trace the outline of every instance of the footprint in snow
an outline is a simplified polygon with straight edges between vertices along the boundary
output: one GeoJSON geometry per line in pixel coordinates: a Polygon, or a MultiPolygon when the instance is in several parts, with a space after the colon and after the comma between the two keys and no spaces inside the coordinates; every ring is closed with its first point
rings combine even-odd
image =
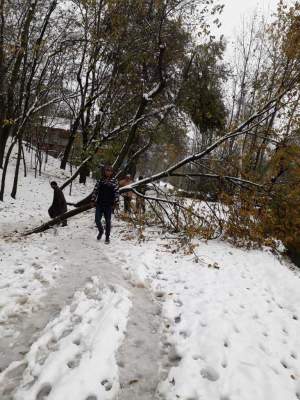
{"type": "Polygon", "coordinates": [[[43,400],[47,398],[45,397],[48,397],[52,389],[52,387],[51,385],[47,383],[46,385],[45,383],[39,391],[36,397],[36,400],[43,400]]]}
{"type": "Polygon", "coordinates": [[[278,368],[276,368],[272,366],[270,367],[273,372],[277,375],[279,375],[279,373],[277,369],[278,368]]]}
{"type": "Polygon", "coordinates": [[[73,343],[78,346],[80,346],[81,342],[81,339],[79,338],[77,338],[73,340],[73,343]]]}
{"type": "Polygon", "coordinates": [[[80,324],[82,321],[82,317],[78,315],[72,315],[71,320],[72,323],[76,324],[80,324]]]}
{"type": "Polygon", "coordinates": [[[202,369],[201,369],[200,373],[202,377],[203,378],[213,382],[217,381],[220,377],[219,373],[213,368],[211,367],[207,367],[202,369]]]}
{"type": "Polygon", "coordinates": [[[106,379],[104,379],[101,383],[102,387],[103,385],[106,391],[110,391],[112,388],[112,384],[106,379]]]}
{"type": "Polygon", "coordinates": [[[24,268],[19,268],[15,270],[14,273],[17,274],[23,274],[24,272],[24,268]]]}
{"type": "Polygon", "coordinates": [[[191,333],[187,331],[180,331],[179,334],[185,339],[186,339],[191,336],[191,333]]]}
{"type": "Polygon", "coordinates": [[[79,366],[81,359],[81,354],[79,353],[78,352],[75,356],[75,358],[67,362],[67,366],[71,369],[73,369],[79,366]]]}
{"type": "Polygon", "coordinates": [[[178,307],[182,307],[183,305],[182,301],[178,299],[175,299],[173,300],[176,306],[178,307]]]}
{"type": "Polygon", "coordinates": [[[259,346],[260,350],[262,350],[266,355],[267,353],[267,351],[264,345],[260,343],[259,346]]]}
{"type": "Polygon", "coordinates": [[[284,360],[281,360],[280,362],[282,366],[286,369],[290,368],[289,367],[288,363],[284,360]]]}
{"type": "Polygon", "coordinates": [[[282,327],[282,332],[286,335],[287,335],[288,337],[289,333],[285,327],[283,329],[282,327]]]}
{"type": "Polygon", "coordinates": [[[163,291],[158,290],[155,292],[155,296],[158,298],[163,298],[165,294],[163,291]]]}
{"type": "Polygon", "coordinates": [[[69,328],[69,329],[64,330],[61,335],[60,338],[63,338],[69,335],[73,332],[73,329],[69,328]]]}
{"type": "Polygon", "coordinates": [[[197,361],[200,360],[205,361],[205,356],[204,356],[197,354],[192,356],[193,360],[197,361]]]}
{"type": "Polygon", "coordinates": [[[176,366],[177,365],[178,365],[182,358],[180,354],[178,352],[175,346],[171,346],[169,349],[168,358],[169,362],[176,366]]]}
{"type": "Polygon", "coordinates": [[[55,351],[57,351],[59,349],[59,345],[56,339],[54,338],[52,338],[48,341],[47,346],[48,350],[52,352],[55,351]]]}

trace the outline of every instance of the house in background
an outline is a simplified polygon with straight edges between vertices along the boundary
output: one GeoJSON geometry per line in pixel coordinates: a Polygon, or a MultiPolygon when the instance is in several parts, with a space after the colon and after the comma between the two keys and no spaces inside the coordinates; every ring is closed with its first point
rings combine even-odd
{"type": "MultiPolygon", "coordinates": [[[[27,139],[27,143],[32,145],[39,149],[39,150],[58,158],[63,152],[68,142],[71,128],[72,120],[70,119],[58,117],[40,117],[40,120],[31,125],[27,139]]],[[[80,138],[79,131],[76,137],[75,142],[76,147],[76,142],[80,143],[80,138]]]]}

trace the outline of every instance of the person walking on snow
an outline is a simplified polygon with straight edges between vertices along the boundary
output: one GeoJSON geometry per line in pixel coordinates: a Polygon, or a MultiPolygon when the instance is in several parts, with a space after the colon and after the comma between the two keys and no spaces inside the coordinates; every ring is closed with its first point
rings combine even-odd
{"type": "MultiPolygon", "coordinates": [[[[49,215],[51,218],[55,218],[67,212],[67,205],[63,192],[59,187],[57,183],[58,182],[52,181],[50,184],[51,186],[54,191],[53,201],[51,206],[48,210],[49,215]]],[[[67,224],[67,220],[63,220],[65,221],[62,221],[62,226],[66,226],[67,224]]]]}
{"type": "MultiPolygon", "coordinates": [[[[131,200],[132,202],[133,193],[132,191],[128,191],[123,194],[124,202],[124,211],[126,214],[130,214],[131,212],[131,200]]],[[[120,180],[119,184],[121,188],[125,186],[129,185],[134,182],[133,181],[132,178],[130,174],[127,174],[124,178],[120,180]]]]}
{"type": "Polygon", "coordinates": [[[103,175],[101,179],[96,183],[94,190],[92,194],[92,203],[96,204],[95,221],[99,232],[97,236],[97,240],[101,240],[104,232],[103,227],[101,222],[103,215],[105,219],[105,243],[109,244],[110,240],[111,224],[111,218],[113,210],[119,201],[119,189],[117,180],[113,176],[113,168],[109,165],[105,165],[103,169],[103,175]]]}
{"type": "MultiPolygon", "coordinates": [[[[136,207],[138,214],[145,214],[146,209],[145,202],[145,198],[137,195],[136,200],[136,207]]],[[[144,184],[137,187],[137,192],[144,196],[145,196],[147,190],[149,190],[149,187],[146,185],[144,184]]],[[[138,180],[140,180],[144,179],[144,177],[140,175],[138,180]]]]}

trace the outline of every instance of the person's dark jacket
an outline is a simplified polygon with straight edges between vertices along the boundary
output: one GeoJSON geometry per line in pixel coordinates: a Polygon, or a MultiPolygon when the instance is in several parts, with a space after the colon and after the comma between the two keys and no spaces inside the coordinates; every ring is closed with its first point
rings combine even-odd
{"type": "Polygon", "coordinates": [[[66,212],[67,212],[67,204],[62,190],[58,187],[57,187],[55,188],[54,189],[54,193],[53,202],[51,206],[48,211],[49,215],[51,218],[55,218],[61,215],[66,212]]]}
{"type": "Polygon", "coordinates": [[[96,202],[96,204],[101,206],[104,207],[111,207],[118,203],[119,199],[119,186],[117,180],[114,178],[102,178],[96,183],[92,196],[92,202],[96,202]]]}

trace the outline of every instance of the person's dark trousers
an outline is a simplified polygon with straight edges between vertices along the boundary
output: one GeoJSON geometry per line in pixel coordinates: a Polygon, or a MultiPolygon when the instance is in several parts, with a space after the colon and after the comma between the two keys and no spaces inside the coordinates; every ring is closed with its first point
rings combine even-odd
{"type": "Polygon", "coordinates": [[[105,235],[108,240],[110,236],[111,226],[112,206],[105,206],[97,205],[96,207],[95,220],[100,235],[102,235],[104,231],[103,227],[101,222],[103,215],[105,219],[105,235]]]}
{"type": "Polygon", "coordinates": [[[124,198],[124,212],[129,214],[131,211],[131,198],[126,196],[124,198]]]}
{"type": "Polygon", "coordinates": [[[136,204],[137,212],[140,213],[146,214],[145,213],[145,201],[144,199],[139,197],[138,199],[137,197],[136,204]]]}

